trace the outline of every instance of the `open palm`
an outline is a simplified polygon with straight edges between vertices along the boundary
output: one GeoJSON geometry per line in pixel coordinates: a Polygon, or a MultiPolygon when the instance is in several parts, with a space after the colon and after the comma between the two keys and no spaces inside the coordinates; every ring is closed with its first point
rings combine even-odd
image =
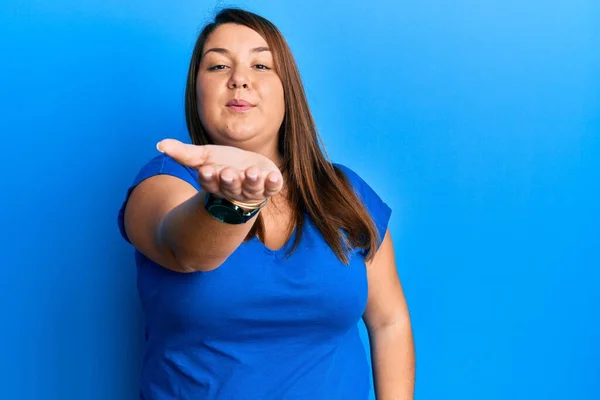
{"type": "Polygon", "coordinates": [[[280,171],[272,160],[260,154],[240,149],[232,146],[210,145],[197,145],[187,144],[174,139],[164,139],[157,144],[157,149],[171,157],[180,164],[190,167],[198,171],[198,179],[202,189],[217,196],[231,199],[242,202],[259,202],[279,192],[283,185],[283,178],[280,171]]]}

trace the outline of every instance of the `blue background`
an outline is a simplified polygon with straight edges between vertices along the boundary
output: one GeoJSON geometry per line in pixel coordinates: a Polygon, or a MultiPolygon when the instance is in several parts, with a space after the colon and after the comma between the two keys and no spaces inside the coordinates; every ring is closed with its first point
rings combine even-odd
{"type": "Polygon", "coordinates": [[[195,36],[217,6],[240,5],[260,13],[279,25],[296,56],[318,126],[332,160],[349,165],[362,175],[394,209],[391,227],[395,241],[398,267],[412,314],[417,351],[417,399],[600,399],[600,289],[600,5],[596,0],[502,1],[247,1],[238,3],[92,0],[4,1],[0,6],[0,63],[2,171],[0,210],[3,259],[0,278],[0,397],[4,399],[131,399],[137,396],[138,373],[143,349],[143,321],[137,297],[132,250],[119,236],[115,217],[126,188],[141,165],[155,154],[155,143],[166,136],[187,139],[182,109],[185,77],[195,36]]]}

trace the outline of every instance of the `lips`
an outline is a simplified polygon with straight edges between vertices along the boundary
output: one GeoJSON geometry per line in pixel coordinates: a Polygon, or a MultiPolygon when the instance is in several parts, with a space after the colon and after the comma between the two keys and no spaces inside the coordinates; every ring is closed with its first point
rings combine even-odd
{"type": "Polygon", "coordinates": [[[229,108],[235,111],[241,112],[246,111],[254,107],[254,105],[244,100],[238,99],[234,99],[229,101],[226,105],[229,108]]]}

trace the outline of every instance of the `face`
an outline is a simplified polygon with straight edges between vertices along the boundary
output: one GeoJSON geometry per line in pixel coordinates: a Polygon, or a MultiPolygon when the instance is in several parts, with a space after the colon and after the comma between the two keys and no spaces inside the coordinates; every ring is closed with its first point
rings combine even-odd
{"type": "Polygon", "coordinates": [[[224,24],[215,29],[205,42],[202,59],[198,72],[196,89],[199,115],[204,127],[215,143],[240,147],[277,146],[277,135],[284,116],[284,96],[282,83],[274,68],[273,56],[265,40],[255,31],[245,26],[234,24],[224,24]]]}

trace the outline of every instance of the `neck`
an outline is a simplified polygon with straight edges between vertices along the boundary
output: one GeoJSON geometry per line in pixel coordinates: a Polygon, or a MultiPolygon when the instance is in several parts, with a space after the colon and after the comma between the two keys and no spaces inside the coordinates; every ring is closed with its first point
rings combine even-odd
{"type": "Polygon", "coordinates": [[[279,151],[278,140],[278,135],[274,135],[267,140],[262,143],[256,145],[256,148],[253,150],[249,149],[249,150],[260,154],[268,158],[274,162],[277,167],[281,169],[284,161],[283,156],[279,151]]]}
{"type": "Polygon", "coordinates": [[[235,147],[248,151],[263,155],[273,161],[279,169],[283,168],[284,162],[283,155],[279,151],[277,137],[275,139],[267,142],[259,143],[248,141],[241,143],[236,143],[235,147]]]}

